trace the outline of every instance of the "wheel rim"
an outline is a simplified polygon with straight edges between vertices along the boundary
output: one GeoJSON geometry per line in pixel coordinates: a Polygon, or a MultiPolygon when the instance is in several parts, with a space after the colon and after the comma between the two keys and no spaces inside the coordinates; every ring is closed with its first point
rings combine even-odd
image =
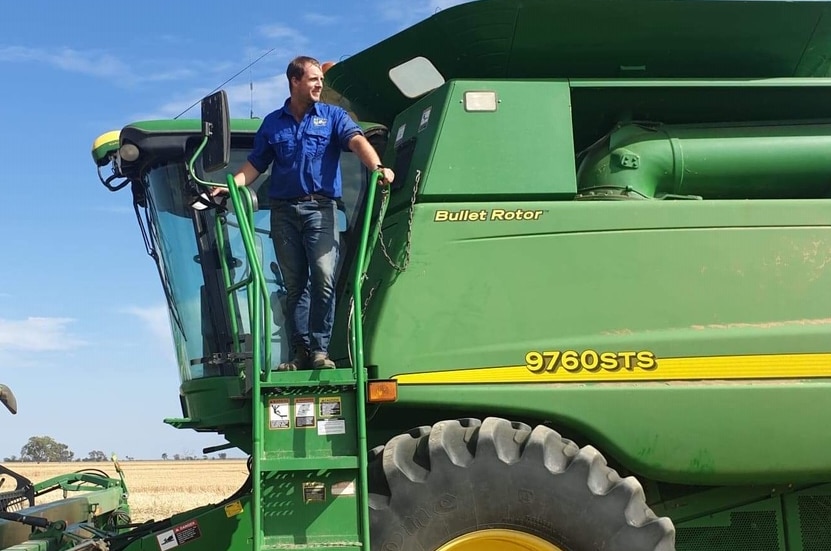
{"type": "Polygon", "coordinates": [[[566,551],[551,543],[536,536],[519,531],[504,529],[487,529],[473,532],[460,536],[441,546],[437,551],[566,551]]]}

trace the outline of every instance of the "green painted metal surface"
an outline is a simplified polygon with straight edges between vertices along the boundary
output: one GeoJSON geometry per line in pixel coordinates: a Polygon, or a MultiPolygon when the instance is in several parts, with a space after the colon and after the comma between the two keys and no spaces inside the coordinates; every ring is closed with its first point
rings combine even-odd
{"type": "Polygon", "coordinates": [[[625,124],[613,131],[607,139],[589,152],[581,166],[578,187],[581,191],[601,186],[635,191],[646,197],[660,197],[670,194],[694,196],[709,199],[741,199],[806,198],[829,197],[831,172],[823,158],[831,145],[831,126],[822,124],[771,125],[739,124],[716,126],[681,126],[625,124]]]}
{"type": "MultiPolygon", "coordinates": [[[[830,390],[828,383],[795,382],[727,384],[672,383],[609,384],[605,383],[516,385],[508,384],[467,385],[461,389],[453,385],[400,387],[401,403],[441,412],[447,417],[488,414],[524,419],[544,419],[569,434],[577,434],[603,451],[610,459],[643,478],[695,485],[740,485],[806,483],[828,480],[830,476],[826,452],[831,446],[831,437],[818,420],[828,417],[830,407],[824,398],[830,390]]],[[[394,426],[395,408],[384,408],[377,414],[394,426]]]]}
{"type": "Polygon", "coordinates": [[[831,20],[825,16],[830,5],[824,2],[770,2],[563,0],[485,0],[442,10],[428,19],[333,66],[325,75],[329,86],[349,100],[349,105],[362,119],[388,123],[413,102],[400,95],[385,74],[389,68],[419,55],[429,58],[446,80],[465,78],[535,79],[549,78],[760,78],[828,75],[828,55],[831,49],[831,20]]]}
{"type": "Polygon", "coordinates": [[[97,487],[91,484],[82,486],[62,499],[40,503],[13,512],[20,514],[45,519],[54,525],[44,531],[33,533],[32,527],[15,521],[0,519],[0,549],[42,549],[52,551],[71,546],[73,542],[89,537],[90,531],[80,527],[85,523],[93,529],[99,529],[104,533],[115,533],[115,524],[107,530],[103,529],[113,511],[129,512],[126,502],[126,490],[113,479],[111,487],[97,487]],[[80,534],[80,538],[71,539],[64,534],[80,534]]]}
{"type": "MultiPolygon", "coordinates": [[[[421,100],[397,118],[391,128],[395,149],[407,146],[414,147],[410,170],[419,169],[423,174],[419,194],[422,200],[506,197],[516,199],[544,196],[553,199],[571,199],[575,192],[575,171],[573,152],[569,86],[566,81],[505,82],[476,80],[450,83],[421,100]],[[464,93],[470,90],[495,93],[499,102],[497,111],[469,112],[464,106],[464,93]],[[485,151],[493,155],[491,162],[482,162],[485,151]]],[[[392,199],[393,203],[409,198],[406,192],[392,199]]],[[[402,182],[413,175],[399,173],[402,182]]]]}

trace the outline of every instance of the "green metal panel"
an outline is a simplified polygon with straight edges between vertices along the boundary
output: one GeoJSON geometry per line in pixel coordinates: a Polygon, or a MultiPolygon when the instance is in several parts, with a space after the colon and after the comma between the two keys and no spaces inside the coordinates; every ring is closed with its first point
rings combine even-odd
{"type": "MultiPolygon", "coordinates": [[[[200,120],[196,119],[166,119],[162,120],[150,120],[137,122],[129,125],[124,128],[133,128],[139,131],[154,135],[169,133],[191,133],[195,135],[200,135],[202,131],[202,125],[200,120]]],[[[231,119],[231,131],[237,133],[256,132],[262,122],[262,119],[231,119]]]]}
{"type": "Polygon", "coordinates": [[[776,497],[721,513],[711,514],[692,521],[680,523],[676,526],[676,551],[785,551],[785,529],[780,500],[776,497]]]}
{"type": "Polygon", "coordinates": [[[250,411],[242,400],[242,393],[240,380],[236,377],[214,377],[203,379],[195,379],[183,382],[179,391],[186,400],[188,414],[191,421],[197,421],[205,426],[222,426],[237,423],[250,422],[250,411]]]}
{"type": "Polygon", "coordinates": [[[330,382],[322,386],[314,386],[314,379],[352,375],[347,369],[330,372],[273,373],[263,388],[258,408],[262,419],[262,455],[253,465],[262,472],[260,501],[264,548],[299,544],[316,545],[358,545],[360,511],[358,497],[358,436],[356,395],[354,391],[342,391],[330,382]]]}
{"type": "Polygon", "coordinates": [[[251,550],[251,531],[250,496],[246,494],[238,498],[215,505],[201,507],[193,510],[179,513],[151,527],[152,531],[145,529],[137,533],[142,537],[137,537],[123,551],[160,551],[163,541],[166,547],[174,543],[176,547],[187,544],[191,549],[217,549],[231,551],[251,550]]]}
{"type": "Polygon", "coordinates": [[[356,408],[354,393],[323,392],[319,389],[309,390],[298,389],[289,395],[263,395],[261,407],[264,418],[264,463],[274,460],[272,470],[280,470],[281,460],[286,464],[291,464],[291,459],[309,459],[309,465],[313,465],[315,459],[323,460],[345,456],[353,460],[357,453],[357,429],[355,415],[356,408]],[[289,413],[289,418],[282,418],[283,413],[289,413]],[[308,413],[300,417],[300,409],[308,413]]]}
{"type": "Polygon", "coordinates": [[[301,471],[264,474],[263,478],[262,507],[265,548],[282,547],[301,544],[312,545],[331,545],[336,544],[358,546],[359,511],[356,490],[357,486],[356,471],[335,471],[322,469],[318,471],[301,471]]]}
{"type": "MultiPolygon", "coordinates": [[[[375,289],[366,313],[371,362],[380,366],[380,377],[412,372],[523,364],[527,350],[585,348],[624,350],[646,348],[661,357],[787,352],[827,352],[826,330],[831,299],[825,291],[831,278],[825,262],[831,254],[831,235],[827,213],[831,203],[825,200],[779,201],[479,202],[439,203],[416,206],[411,241],[412,264],[406,272],[393,275],[382,255],[376,252],[368,279],[375,289]],[[436,221],[437,211],[483,210],[498,220],[449,222],[436,221]],[[529,220],[507,220],[516,211],[541,214],[529,220]]],[[[406,244],[406,213],[393,213],[384,232],[394,254],[406,244]]]]}
{"type": "MultiPolygon", "coordinates": [[[[829,382],[794,381],[763,383],[649,383],[627,384],[592,383],[578,384],[542,384],[412,385],[400,385],[400,404],[422,407],[444,417],[495,415],[510,418],[547,420],[567,434],[575,433],[640,478],[687,484],[706,485],[777,484],[826,481],[831,477],[827,453],[831,446],[831,435],[821,420],[831,417],[831,406],[825,398],[831,390],[829,382]]],[[[388,424],[394,424],[395,408],[384,408],[380,413],[388,424]]],[[[416,420],[401,416],[399,426],[411,426],[416,420]]]]}
{"type": "MultiPolygon", "coordinates": [[[[479,199],[491,196],[546,196],[550,198],[572,198],[576,191],[569,91],[568,82],[547,81],[526,82],[508,81],[458,81],[432,94],[399,117],[416,127],[408,131],[418,136],[417,151],[412,162],[418,167],[420,150],[425,149],[432,153],[419,196],[424,200],[453,196],[459,199],[468,196],[479,199]],[[467,91],[492,92],[499,98],[495,112],[470,112],[465,107],[464,96],[467,91]],[[430,119],[425,121],[425,112],[430,119]]],[[[392,131],[395,136],[401,123],[397,121],[392,131]]]]}
{"type": "Polygon", "coordinates": [[[831,485],[826,485],[787,494],[782,497],[784,507],[785,521],[788,528],[788,551],[824,551],[831,548],[831,485]]]}
{"type": "MultiPolygon", "coordinates": [[[[831,475],[825,456],[831,445],[827,431],[809,419],[828,419],[827,383],[818,377],[831,377],[831,361],[827,358],[831,273],[825,269],[831,253],[827,200],[775,201],[484,202],[416,204],[412,234],[410,267],[396,274],[379,254],[374,258],[367,284],[374,289],[366,307],[368,360],[379,378],[398,377],[402,384],[425,384],[424,388],[401,387],[400,402],[508,414],[555,420],[582,430],[635,472],[658,479],[701,484],[815,480],[831,475]],[[573,351],[617,354],[645,351],[655,355],[656,369],[568,369],[533,371],[526,364],[526,352],[573,351]],[[540,212],[538,219],[436,222],[439,210],[501,212],[540,212]],[[770,445],[757,427],[788,440],[786,446],[770,445]],[[754,368],[754,357],[771,354],[765,368],[754,368]],[[460,393],[458,382],[474,381],[460,393]],[[812,355],[776,358],[781,353],[812,355]]],[[[394,254],[406,247],[406,211],[392,214],[385,234],[394,254]]]]}
{"type": "Polygon", "coordinates": [[[399,93],[386,76],[389,69],[416,56],[427,56],[447,80],[465,78],[761,78],[792,76],[827,76],[831,48],[829,18],[824,18],[830,4],[823,2],[626,1],[608,0],[484,0],[449,8],[348,59],[338,63],[326,73],[327,86],[345,96],[360,119],[389,123],[412,102],[399,93]]]}

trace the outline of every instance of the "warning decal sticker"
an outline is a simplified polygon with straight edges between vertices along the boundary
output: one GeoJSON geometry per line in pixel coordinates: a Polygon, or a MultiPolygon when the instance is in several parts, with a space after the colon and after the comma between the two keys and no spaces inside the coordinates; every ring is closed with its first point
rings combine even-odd
{"type": "Polygon", "coordinates": [[[315,399],[311,397],[309,398],[297,398],[295,401],[295,426],[298,428],[314,428],[316,424],[315,409],[315,399]]]}
{"type": "Polygon", "coordinates": [[[321,397],[319,407],[319,415],[321,418],[326,417],[339,417],[341,414],[341,398],[337,396],[335,397],[321,397]]]}
{"type": "Polygon", "coordinates": [[[269,402],[269,430],[287,429],[291,428],[289,400],[287,399],[271,399],[269,402]]]}
{"type": "Polygon", "coordinates": [[[166,551],[184,544],[200,537],[201,532],[197,521],[193,520],[175,527],[171,530],[167,530],[161,533],[156,536],[161,551],[166,551]]]}

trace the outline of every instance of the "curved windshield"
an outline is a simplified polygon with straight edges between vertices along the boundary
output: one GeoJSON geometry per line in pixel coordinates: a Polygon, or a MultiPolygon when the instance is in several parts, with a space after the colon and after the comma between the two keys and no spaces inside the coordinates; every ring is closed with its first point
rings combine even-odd
{"type": "MultiPolygon", "coordinates": [[[[176,353],[181,381],[214,376],[237,376],[234,360],[251,351],[252,326],[247,287],[251,273],[237,217],[227,200],[228,211],[219,212],[215,209],[197,210],[190,206],[200,190],[188,181],[184,163],[171,163],[150,170],[146,176],[149,236],[156,250],[162,282],[168,297],[176,353]],[[219,253],[225,251],[223,262],[219,253]]],[[[270,236],[270,213],[267,192],[271,173],[265,172],[250,188],[254,200],[253,219],[255,255],[263,267],[271,312],[269,327],[272,366],[289,358],[289,350],[284,313],[286,292],[270,236]]],[[[359,218],[357,214],[365,192],[367,174],[353,153],[343,155],[341,161],[344,193],[341,209],[341,232],[348,232],[359,218]]],[[[245,161],[248,149],[237,149],[231,151],[231,164],[223,170],[200,176],[203,180],[224,182],[226,173],[234,173],[245,161]]],[[[348,240],[342,239],[340,267],[348,256],[348,240]]]]}

